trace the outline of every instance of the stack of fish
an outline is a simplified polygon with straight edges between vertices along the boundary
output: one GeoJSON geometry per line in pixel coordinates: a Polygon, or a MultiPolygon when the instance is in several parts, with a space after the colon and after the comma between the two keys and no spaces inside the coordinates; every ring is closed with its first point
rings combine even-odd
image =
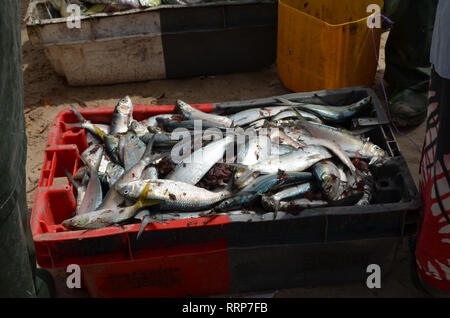
{"type": "Polygon", "coordinates": [[[86,15],[104,12],[112,12],[140,8],[145,8],[157,6],[162,4],[175,5],[187,5],[213,1],[211,0],[48,0],[45,2],[47,5],[47,11],[50,17],[50,18],[65,17],[72,15],[73,13],[71,5],[77,5],[80,9],[79,13],[86,15]]]}
{"type": "Polygon", "coordinates": [[[85,129],[89,147],[80,155],[85,166],[72,175],[66,170],[67,176],[76,189],[77,205],[74,216],[62,223],[66,229],[89,229],[121,224],[137,219],[142,221],[141,232],[157,215],[172,213],[189,217],[233,213],[244,213],[250,209],[255,213],[276,212],[297,213],[306,208],[316,207],[371,204],[374,182],[369,165],[383,163],[387,156],[384,150],[357,134],[337,127],[371,105],[370,97],[350,105],[336,107],[292,102],[281,98],[272,107],[250,108],[226,116],[203,112],[180,100],[176,101],[176,113],[156,115],[140,121],[133,119],[133,104],[128,95],[119,101],[114,110],[110,125],[89,122],[72,106],[79,123],[64,124],[69,127],[85,129]]]}

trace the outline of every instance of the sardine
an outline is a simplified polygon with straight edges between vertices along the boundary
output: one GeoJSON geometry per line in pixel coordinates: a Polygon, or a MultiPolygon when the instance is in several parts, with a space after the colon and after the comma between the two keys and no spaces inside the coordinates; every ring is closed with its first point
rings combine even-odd
{"type": "Polygon", "coordinates": [[[237,113],[229,115],[228,118],[232,120],[235,126],[243,126],[252,123],[261,119],[272,117],[284,111],[292,109],[290,108],[292,107],[279,106],[275,107],[267,107],[255,108],[247,109],[237,113]]]}
{"type": "Polygon", "coordinates": [[[146,147],[145,143],[140,140],[133,132],[128,132],[125,136],[125,143],[123,151],[123,162],[125,171],[127,171],[139,161],[142,157],[145,151],[146,147]]]}
{"type": "Polygon", "coordinates": [[[98,144],[94,144],[90,146],[81,154],[81,158],[84,163],[88,168],[88,169],[92,169],[98,172],[101,162],[103,155],[103,153],[104,149],[102,145],[98,144]]]}
{"type": "Polygon", "coordinates": [[[311,137],[307,135],[298,134],[294,133],[289,133],[288,131],[287,135],[296,140],[306,145],[315,145],[322,146],[326,148],[332,152],[349,168],[352,173],[355,173],[356,169],[352,162],[345,151],[344,151],[340,145],[330,140],[321,138],[311,137]]]}
{"type": "Polygon", "coordinates": [[[148,127],[158,127],[158,118],[163,119],[170,119],[174,118],[175,115],[171,113],[169,114],[161,114],[153,116],[141,121],[140,124],[148,129],[148,127]]]}
{"type": "Polygon", "coordinates": [[[240,191],[243,193],[247,193],[252,192],[260,194],[263,194],[270,190],[278,189],[283,186],[285,186],[296,183],[301,183],[309,181],[312,179],[312,174],[308,172],[287,172],[279,171],[278,173],[265,175],[260,176],[254,180],[244,188],[240,191]]]}
{"type": "Polygon", "coordinates": [[[214,210],[217,211],[222,212],[237,209],[247,208],[254,204],[259,195],[254,192],[250,192],[252,193],[240,193],[229,198],[227,198],[214,207],[214,210]]]}
{"type": "MultiPolygon", "coordinates": [[[[271,139],[267,136],[259,134],[261,135],[249,138],[246,142],[242,144],[238,152],[236,160],[237,163],[245,165],[252,165],[265,160],[270,157],[271,153],[272,147],[271,139]]],[[[240,177],[245,173],[245,169],[241,168],[237,168],[234,176],[235,182],[239,182],[240,177]]]]}
{"type": "Polygon", "coordinates": [[[329,200],[333,201],[338,199],[340,194],[340,173],[338,169],[334,163],[329,160],[324,160],[315,164],[312,169],[313,173],[319,184],[321,188],[323,193],[329,200]]]}
{"type": "Polygon", "coordinates": [[[65,169],[64,170],[64,171],[66,175],[76,190],[77,194],[76,199],[76,206],[75,213],[73,214],[77,215],[86,192],[87,185],[89,181],[89,178],[87,173],[84,175],[81,182],[77,182],[73,176],[65,169]]]}
{"type": "Polygon", "coordinates": [[[119,193],[124,196],[131,199],[136,199],[139,194],[143,192],[144,188],[148,183],[149,187],[145,198],[148,200],[155,200],[162,201],[158,207],[162,210],[172,210],[181,209],[187,211],[192,211],[208,209],[218,202],[226,198],[230,195],[229,191],[213,192],[200,188],[188,183],[164,179],[150,179],[148,180],[139,180],[126,183],[118,184],[116,186],[119,193]]]}
{"type": "Polygon", "coordinates": [[[211,168],[216,163],[223,158],[228,145],[234,141],[234,135],[227,135],[225,138],[212,142],[206,146],[196,151],[179,163],[176,167],[166,178],[170,180],[184,182],[193,185],[197,183],[211,168]]]}
{"type": "Polygon", "coordinates": [[[184,116],[188,120],[206,120],[207,122],[216,124],[219,127],[230,127],[233,125],[233,121],[230,118],[200,111],[186,103],[180,100],[176,100],[176,107],[184,116]]]}
{"type": "Polygon", "coordinates": [[[351,118],[366,107],[371,104],[371,97],[369,96],[353,104],[345,106],[330,106],[318,105],[306,103],[302,103],[292,102],[283,98],[276,98],[280,101],[279,105],[287,106],[288,105],[297,108],[310,111],[318,115],[322,118],[328,121],[337,123],[344,122],[351,118]]]}
{"type": "Polygon", "coordinates": [[[374,163],[387,157],[387,153],[378,146],[368,141],[352,136],[337,128],[321,124],[305,121],[300,124],[315,136],[315,137],[330,140],[336,144],[340,145],[350,158],[362,158],[371,159],[371,163],[374,163]]]}
{"type": "Polygon", "coordinates": [[[77,211],[77,215],[81,215],[97,209],[100,205],[102,203],[103,195],[101,184],[97,171],[93,168],[89,168],[89,172],[90,176],[89,181],[86,188],[85,194],[78,210],[77,211]]]}
{"type": "Polygon", "coordinates": [[[110,188],[117,182],[124,173],[125,171],[123,167],[115,163],[111,162],[107,165],[104,177],[107,183],[110,188]]]}
{"type": "Polygon", "coordinates": [[[264,208],[271,210],[278,211],[279,207],[280,201],[290,199],[302,195],[306,194],[308,191],[312,190],[312,183],[306,183],[291,187],[289,187],[274,194],[272,195],[262,195],[261,202],[264,208]]]}
{"type": "MultiPolygon", "coordinates": [[[[157,202],[145,200],[145,196],[142,194],[134,205],[127,207],[117,207],[98,210],[75,216],[62,222],[62,225],[66,228],[72,230],[89,229],[102,228],[108,226],[115,225],[120,223],[135,216],[139,210],[145,207],[157,204],[157,202]]],[[[141,193],[145,193],[148,188],[144,186],[141,193]]]]}
{"type": "MultiPolygon", "coordinates": [[[[286,110],[282,112],[271,118],[271,121],[274,122],[289,118],[297,118],[298,114],[293,110],[286,110]]],[[[313,121],[319,123],[323,123],[323,122],[320,118],[313,114],[305,111],[298,110],[298,111],[305,119],[309,121],[313,121]]]]}
{"type": "Polygon", "coordinates": [[[113,162],[117,164],[121,165],[122,163],[119,157],[119,142],[120,142],[119,138],[115,137],[111,135],[104,135],[105,149],[108,155],[113,162]]]}
{"type": "Polygon", "coordinates": [[[141,179],[158,179],[158,171],[156,167],[154,166],[147,166],[149,167],[145,168],[143,172],[142,171],[141,179]]]}
{"type": "Polygon", "coordinates": [[[150,163],[152,155],[153,140],[148,143],[145,151],[140,161],[128,170],[117,180],[112,188],[110,188],[101,204],[97,209],[107,209],[114,208],[122,204],[126,200],[123,196],[118,193],[116,185],[129,182],[140,179],[143,171],[148,164],[150,163]]]}
{"type": "Polygon", "coordinates": [[[126,133],[132,121],[133,109],[133,105],[131,100],[129,96],[125,96],[124,98],[120,99],[115,108],[112,117],[110,128],[110,133],[112,136],[116,136],[121,133],[126,133]]]}
{"type": "Polygon", "coordinates": [[[318,161],[331,158],[332,156],[325,148],[318,146],[306,146],[285,155],[279,156],[271,157],[261,162],[252,165],[230,164],[238,167],[242,167],[251,171],[257,171],[264,174],[271,174],[276,173],[280,170],[287,172],[293,172],[295,171],[300,172],[306,170],[318,161]]]}

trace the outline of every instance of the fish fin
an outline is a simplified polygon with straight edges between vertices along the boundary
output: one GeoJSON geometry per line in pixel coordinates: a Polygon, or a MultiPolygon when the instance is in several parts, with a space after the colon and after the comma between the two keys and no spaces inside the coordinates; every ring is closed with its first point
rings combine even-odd
{"type": "Polygon", "coordinates": [[[150,214],[147,215],[143,217],[145,218],[142,220],[140,228],[136,238],[138,240],[144,231],[146,227],[151,221],[150,214]]]}
{"type": "Polygon", "coordinates": [[[152,158],[151,157],[153,146],[155,138],[155,135],[152,135],[149,140],[147,144],[146,148],[141,158],[141,160],[145,160],[148,162],[150,162],[152,158]]]}
{"type": "Polygon", "coordinates": [[[97,134],[101,139],[103,142],[105,138],[105,133],[103,131],[93,124],[93,126],[92,124],[93,128],[97,134]]]}
{"type": "Polygon", "coordinates": [[[71,108],[74,114],[81,123],[87,122],[87,121],[76,108],[72,105],[70,105],[71,108]]]}
{"type": "Polygon", "coordinates": [[[68,127],[77,128],[83,128],[83,123],[65,123],[64,125],[68,127]]]}
{"type": "Polygon", "coordinates": [[[290,108],[295,112],[296,116],[300,122],[307,122],[307,121],[295,107],[290,108]]]}
{"type": "Polygon", "coordinates": [[[64,168],[64,171],[66,175],[74,187],[77,189],[81,186],[80,183],[79,183],[75,180],[73,176],[68,170],[64,168]]]}

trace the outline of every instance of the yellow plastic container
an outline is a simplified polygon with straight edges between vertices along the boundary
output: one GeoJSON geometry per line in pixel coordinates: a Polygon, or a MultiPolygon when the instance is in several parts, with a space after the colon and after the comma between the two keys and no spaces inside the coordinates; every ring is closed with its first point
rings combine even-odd
{"type": "MultiPolygon", "coordinates": [[[[372,31],[368,26],[367,20],[373,12],[367,12],[368,6],[376,3],[381,9],[384,4],[384,0],[279,0],[278,11],[277,66],[280,78],[286,87],[295,92],[312,91],[326,89],[334,89],[359,85],[372,86],[377,67],[373,44],[372,31]]],[[[381,28],[373,28],[378,53],[381,32],[381,28]]]]}

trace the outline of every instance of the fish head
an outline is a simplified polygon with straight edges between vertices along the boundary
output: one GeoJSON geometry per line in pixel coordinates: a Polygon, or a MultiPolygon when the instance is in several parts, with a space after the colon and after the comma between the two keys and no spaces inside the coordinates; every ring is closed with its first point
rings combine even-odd
{"type": "Polygon", "coordinates": [[[125,135],[125,142],[127,146],[137,143],[139,139],[137,135],[132,131],[128,131],[125,135]]]}
{"type": "Polygon", "coordinates": [[[334,175],[335,174],[323,173],[321,177],[322,187],[323,191],[328,198],[334,200],[337,196],[339,191],[340,183],[340,178],[334,175]]]}
{"type": "Polygon", "coordinates": [[[78,215],[74,217],[63,221],[62,224],[66,229],[72,230],[83,229],[88,224],[90,220],[89,216],[85,215],[78,215]]]}
{"type": "Polygon", "coordinates": [[[133,104],[130,97],[128,95],[120,99],[116,106],[117,111],[123,115],[124,115],[130,118],[129,122],[131,122],[131,118],[133,110],[133,104]]]}
{"type": "Polygon", "coordinates": [[[118,193],[127,198],[134,199],[138,198],[142,191],[142,188],[139,183],[129,182],[122,182],[118,184],[115,187],[118,192],[118,193]]]}
{"type": "Polygon", "coordinates": [[[130,129],[136,133],[136,134],[141,135],[145,135],[145,134],[147,131],[146,127],[142,125],[142,124],[135,120],[133,120],[130,125],[130,129]]]}
{"type": "Polygon", "coordinates": [[[386,157],[387,159],[387,152],[378,146],[372,143],[368,142],[364,144],[362,151],[363,155],[369,158],[371,158],[371,164],[375,163],[376,162],[383,161],[386,157]]]}

